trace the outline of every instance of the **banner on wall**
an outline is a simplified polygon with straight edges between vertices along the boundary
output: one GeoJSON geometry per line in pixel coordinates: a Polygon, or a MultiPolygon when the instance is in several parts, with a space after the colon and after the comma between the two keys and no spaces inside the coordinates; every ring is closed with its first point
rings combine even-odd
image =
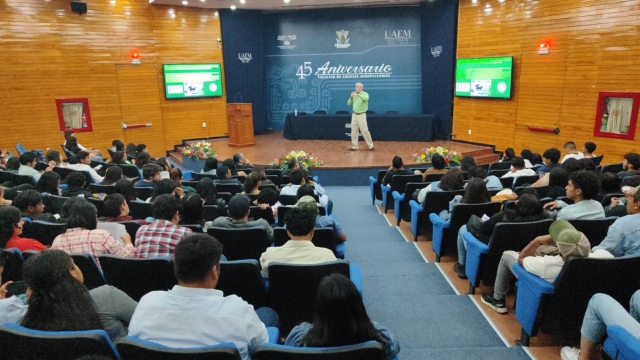
{"type": "Polygon", "coordinates": [[[398,111],[402,113],[422,113],[422,103],[420,31],[420,18],[418,12],[410,8],[358,9],[334,9],[269,15],[267,19],[267,32],[265,48],[265,75],[267,98],[267,114],[271,128],[281,129],[287,114],[294,111],[311,113],[317,110],[323,110],[330,114],[340,110],[349,111],[347,101],[357,82],[363,83],[364,89],[370,96],[369,110],[381,113],[388,111],[398,111]]]}

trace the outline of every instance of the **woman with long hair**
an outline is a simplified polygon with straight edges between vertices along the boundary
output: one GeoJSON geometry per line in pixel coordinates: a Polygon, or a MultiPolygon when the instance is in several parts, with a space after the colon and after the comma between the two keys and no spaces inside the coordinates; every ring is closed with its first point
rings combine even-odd
{"type": "Polygon", "coordinates": [[[120,179],[115,184],[115,192],[123,195],[127,202],[138,200],[135,191],[135,189],[132,182],[126,179],[120,179]]]}
{"type": "Polygon", "coordinates": [[[569,176],[568,172],[564,169],[560,168],[555,168],[551,170],[549,177],[549,191],[546,196],[551,198],[555,200],[557,197],[561,197],[566,196],[566,187],[568,183],[569,176]]]}
{"type": "Polygon", "coordinates": [[[491,196],[488,191],[484,180],[480,178],[472,178],[468,183],[464,195],[456,195],[453,200],[450,201],[449,206],[449,210],[443,210],[439,215],[442,219],[447,221],[450,220],[451,214],[454,208],[459,204],[477,204],[491,202],[491,196]]]}
{"type": "Polygon", "coordinates": [[[141,171],[144,165],[145,165],[151,162],[151,160],[149,154],[145,152],[141,152],[136,155],[135,164],[140,170],[141,171]]]}
{"type": "Polygon", "coordinates": [[[115,185],[118,181],[122,179],[122,169],[118,166],[112,166],[106,169],[106,171],[105,176],[100,184],[103,185],[115,185]]]}
{"type": "Polygon", "coordinates": [[[203,178],[197,183],[196,191],[204,201],[204,205],[217,205],[220,213],[226,213],[226,203],[224,199],[218,197],[217,190],[213,181],[211,178],[203,178]]]}
{"type": "Polygon", "coordinates": [[[460,161],[460,166],[462,171],[469,171],[470,168],[474,166],[477,166],[474,159],[469,155],[465,155],[460,161]]]}
{"type": "Polygon", "coordinates": [[[0,209],[0,249],[9,248],[17,248],[21,251],[33,250],[38,251],[47,250],[46,246],[34,239],[20,237],[23,231],[24,222],[21,217],[20,212],[18,209],[12,206],[2,206],[0,209]]]}
{"type": "Polygon", "coordinates": [[[180,202],[182,206],[182,210],[180,213],[180,218],[179,225],[191,225],[195,224],[204,225],[205,221],[203,217],[203,205],[202,198],[196,193],[187,194],[181,198],[180,202]]]}
{"type": "Polygon", "coordinates": [[[260,193],[259,187],[261,184],[261,179],[259,175],[258,174],[250,173],[246,178],[244,186],[244,190],[241,192],[244,194],[251,194],[256,195],[260,193]]]}
{"type": "Polygon", "coordinates": [[[419,191],[418,195],[416,200],[421,204],[423,204],[426,198],[427,192],[432,191],[438,192],[441,191],[449,191],[460,190],[464,188],[464,182],[461,169],[456,167],[448,170],[442,177],[440,181],[435,181],[419,191]]]}
{"type": "Polygon", "coordinates": [[[112,156],[111,161],[111,163],[116,164],[130,165],[130,162],[126,159],[124,151],[115,151],[112,156]]]}
{"type": "Polygon", "coordinates": [[[322,279],[318,287],[315,303],[315,314],[313,324],[305,322],[293,328],[286,340],[284,345],[298,347],[330,347],[352,345],[372,340],[376,341],[382,344],[387,359],[393,359],[400,350],[399,342],[395,339],[391,331],[376,322],[371,321],[367,313],[360,294],[351,280],[340,274],[333,274],[322,279]]]}
{"type": "Polygon", "coordinates": [[[183,189],[185,193],[194,193],[195,189],[189,186],[187,186],[183,185],[183,176],[182,171],[178,168],[172,168],[169,172],[169,177],[176,185],[178,187],[183,189]]]}
{"type": "Polygon", "coordinates": [[[51,168],[55,167],[66,167],[65,163],[61,161],[60,154],[58,151],[50,149],[46,152],[45,159],[45,160],[51,168]]]}
{"type": "Polygon", "coordinates": [[[204,168],[201,172],[201,173],[206,174],[216,174],[216,171],[218,167],[218,160],[214,157],[208,157],[205,162],[204,168]]]}
{"type": "Polygon", "coordinates": [[[59,189],[61,179],[60,175],[54,172],[44,172],[41,176],[36,185],[36,190],[42,193],[47,193],[51,195],[60,195],[60,187],[59,189]]]}

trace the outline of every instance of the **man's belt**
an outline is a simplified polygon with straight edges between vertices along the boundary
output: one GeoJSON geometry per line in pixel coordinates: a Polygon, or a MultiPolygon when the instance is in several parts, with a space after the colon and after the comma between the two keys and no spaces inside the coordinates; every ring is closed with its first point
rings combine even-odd
{"type": "Polygon", "coordinates": [[[363,112],[357,113],[358,112],[353,112],[353,114],[358,115],[364,114],[367,112],[363,112]]]}

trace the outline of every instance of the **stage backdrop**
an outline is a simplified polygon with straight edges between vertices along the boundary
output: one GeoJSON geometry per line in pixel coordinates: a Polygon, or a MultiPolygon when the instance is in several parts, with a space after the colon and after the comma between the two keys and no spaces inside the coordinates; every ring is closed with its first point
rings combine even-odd
{"type": "Polygon", "coordinates": [[[395,110],[401,113],[422,113],[422,95],[420,9],[416,7],[399,7],[395,8],[381,8],[333,9],[266,14],[264,44],[267,111],[269,126],[275,129],[282,129],[286,114],[294,111],[311,113],[316,110],[324,110],[331,114],[341,110],[350,111],[347,101],[357,82],[362,82],[370,96],[369,109],[379,113],[395,110]]]}

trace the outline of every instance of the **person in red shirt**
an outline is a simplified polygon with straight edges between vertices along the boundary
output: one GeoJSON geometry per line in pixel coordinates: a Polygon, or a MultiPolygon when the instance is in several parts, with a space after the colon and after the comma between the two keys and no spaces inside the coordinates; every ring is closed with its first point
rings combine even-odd
{"type": "Polygon", "coordinates": [[[18,209],[12,206],[2,206],[0,209],[0,248],[16,248],[23,252],[29,250],[41,251],[47,249],[45,245],[34,239],[24,238],[18,237],[22,234],[24,222],[21,217],[18,209]]]}

